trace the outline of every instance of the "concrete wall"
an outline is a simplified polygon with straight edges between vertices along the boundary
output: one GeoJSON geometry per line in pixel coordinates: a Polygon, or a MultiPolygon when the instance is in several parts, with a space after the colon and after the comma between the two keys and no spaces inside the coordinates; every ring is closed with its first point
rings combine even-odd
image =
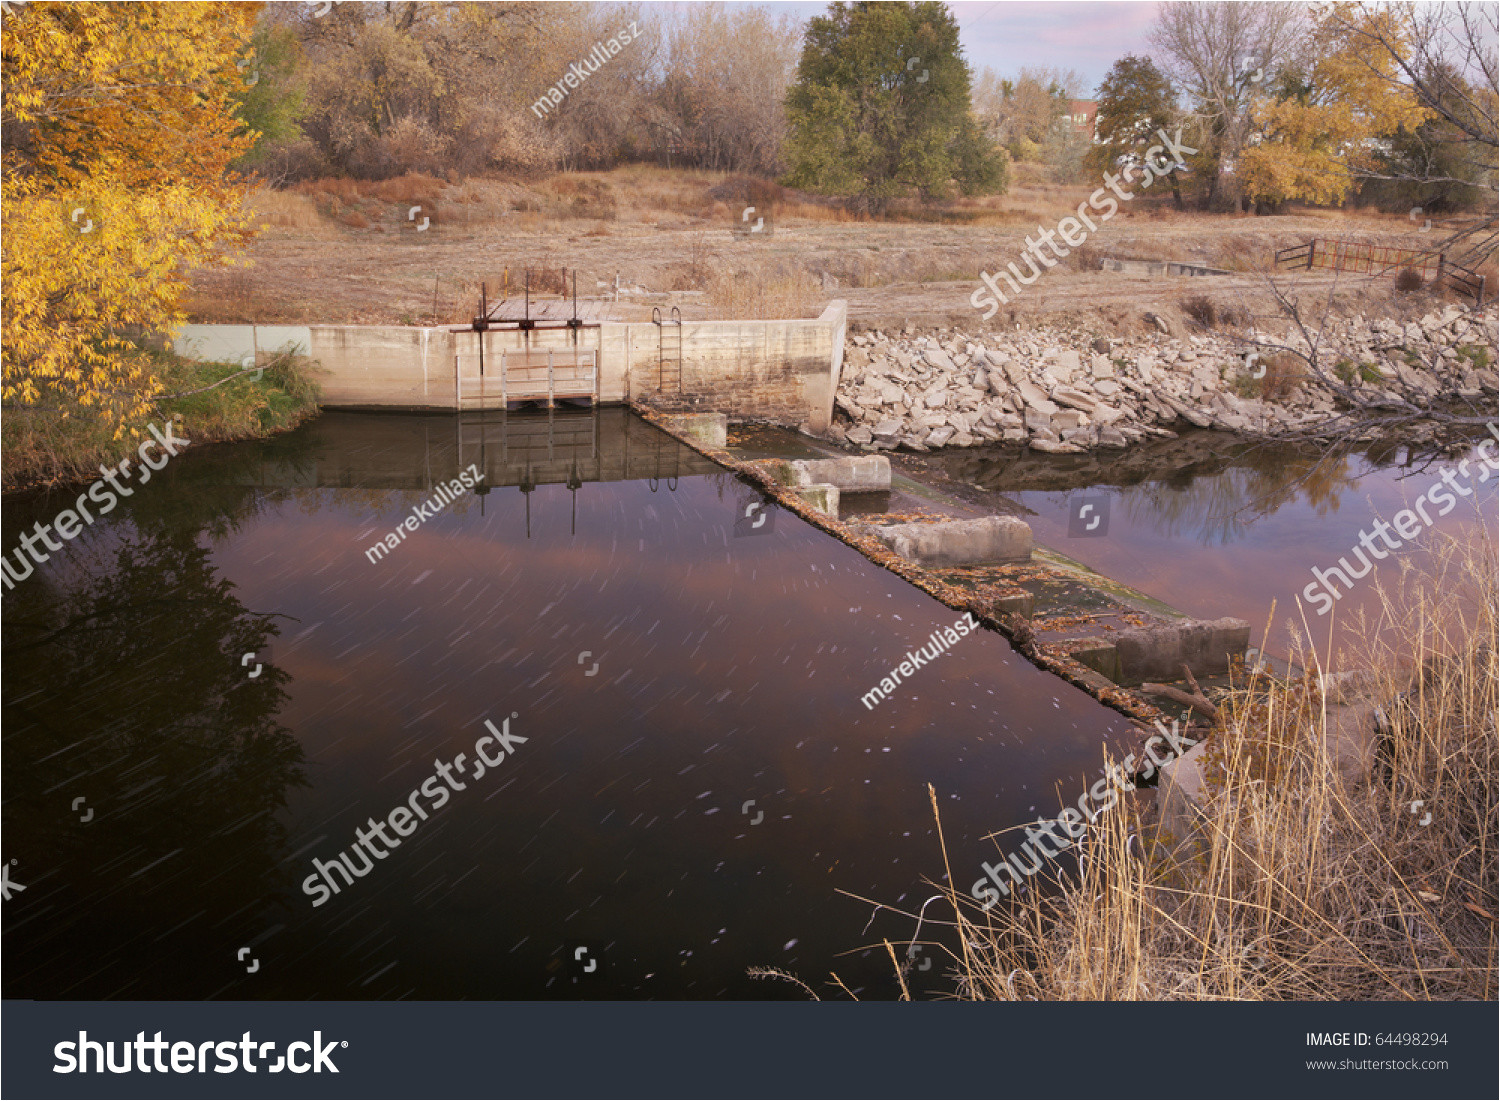
{"type": "MultiPolygon", "coordinates": [[[[815,320],[687,322],[683,326],[609,322],[577,332],[577,346],[597,352],[600,402],[617,403],[632,399],[678,398],[678,359],[683,401],[737,418],[770,420],[823,432],[831,423],[847,321],[847,303],[837,299],[815,320]]],[[[313,326],[185,325],[174,346],[183,355],[240,363],[261,362],[290,346],[320,364],[324,406],[356,408],[455,409],[455,355],[463,356],[471,374],[483,340],[487,374],[499,369],[501,351],[573,349],[573,333],[566,330],[451,332],[446,328],[413,328],[389,326],[313,326]]]]}
{"type": "Polygon", "coordinates": [[[1102,261],[1101,270],[1130,274],[1143,274],[1163,276],[1212,276],[1233,274],[1227,270],[1212,268],[1202,265],[1180,262],[1160,262],[1125,260],[1107,258],[1102,261]]]}

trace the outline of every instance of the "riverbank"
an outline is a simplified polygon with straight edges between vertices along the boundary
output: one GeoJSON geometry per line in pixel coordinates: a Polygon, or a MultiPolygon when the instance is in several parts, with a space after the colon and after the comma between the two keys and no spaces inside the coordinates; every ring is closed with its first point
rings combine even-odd
{"type": "Polygon", "coordinates": [[[1470,402],[1493,402],[1500,389],[1500,314],[1450,305],[1405,322],[1390,319],[1334,318],[1318,336],[1315,357],[1326,377],[1314,375],[1303,360],[1286,352],[1268,353],[1269,345],[1308,348],[1282,326],[1253,326],[1241,310],[1229,312],[1229,329],[1216,330],[1226,313],[1205,299],[1199,332],[1172,332],[1164,320],[1155,335],[1118,337],[1077,329],[1042,328],[975,335],[957,328],[921,333],[854,332],[848,337],[830,436],[834,442],[866,451],[966,448],[1000,441],[1054,454],[1123,449],[1141,440],[1174,437],[1174,426],[1214,427],[1256,439],[1313,428],[1337,417],[1350,398],[1427,407],[1444,396],[1470,402]]]}
{"type": "Polygon", "coordinates": [[[1466,606],[1457,595],[1467,590],[1493,591],[1496,562],[1493,540],[1481,534],[1450,543],[1434,567],[1385,601],[1384,613],[1419,636],[1427,657],[1416,666],[1376,643],[1355,667],[1288,677],[1260,675],[1226,697],[1214,736],[1164,779],[1156,803],[1167,811],[1155,821],[1148,805],[1126,800],[1088,826],[1075,872],[1049,876],[1051,889],[1015,893],[1009,904],[985,913],[953,887],[945,887],[964,947],[951,959],[960,997],[979,1000],[1495,1000],[1497,853],[1496,611],[1493,599],[1466,606]],[[1371,728],[1367,753],[1355,753],[1346,736],[1359,724],[1371,728]]]}
{"type": "Polygon", "coordinates": [[[149,424],[166,420],[176,421],[179,434],[194,443],[259,439],[290,430],[317,414],[319,393],[312,366],[299,358],[280,356],[253,369],[237,364],[193,361],[167,352],[141,351],[162,384],[164,396],[157,399],[147,415],[128,421],[119,435],[90,409],[9,408],[4,413],[3,457],[0,461],[4,492],[92,480],[100,466],[109,466],[128,456],[149,433],[149,424]]]}

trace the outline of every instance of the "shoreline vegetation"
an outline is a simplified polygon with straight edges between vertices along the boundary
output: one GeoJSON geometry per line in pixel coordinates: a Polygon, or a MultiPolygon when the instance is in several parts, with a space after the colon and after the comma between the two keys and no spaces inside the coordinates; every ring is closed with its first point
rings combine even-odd
{"type": "Polygon", "coordinates": [[[141,416],[128,419],[118,433],[102,416],[92,416],[89,408],[5,407],[0,447],[4,494],[91,481],[98,476],[98,467],[113,465],[133,453],[153,422],[176,419],[181,433],[194,444],[260,439],[296,428],[319,412],[315,367],[301,357],[281,356],[254,369],[235,364],[192,361],[168,352],[139,349],[161,381],[163,391],[141,416]]]}
{"type": "Polygon", "coordinates": [[[1025,892],[986,914],[950,885],[938,885],[954,913],[961,953],[937,941],[931,949],[949,954],[954,996],[964,1000],[1496,1000],[1496,948],[1497,684],[1494,532],[1440,541],[1430,570],[1410,570],[1381,591],[1381,619],[1418,640],[1416,665],[1375,641],[1352,668],[1331,671],[1310,648],[1302,655],[1306,672],[1255,674],[1227,693],[1201,759],[1204,781],[1188,815],[1156,820],[1149,802],[1123,801],[1089,829],[1076,866],[1053,875],[1047,889],[1025,892]]]}

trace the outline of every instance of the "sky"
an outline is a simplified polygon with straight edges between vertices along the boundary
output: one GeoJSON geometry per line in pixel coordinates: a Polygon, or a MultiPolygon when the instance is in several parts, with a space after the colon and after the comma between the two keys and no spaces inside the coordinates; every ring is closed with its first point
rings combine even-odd
{"type": "MultiPolygon", "coordinates": [[[[1085,78],[1087,96],[1091,98],[1111,65],[1123,55],[1149,53],[1146,37],[1159,5],[1151,0],[950,0],[948,6],[958,21],[963,52],[976,78],[986,66],[1002,76],[1013,76],[1023,67],[1044,67],[1075,70],[1085,78]]],[[[824,13],[828,5],[822,2],[759,0],[729,4],[733,7],[761,6],[776,12],[790,12],[803,20],[824,13]]]]}

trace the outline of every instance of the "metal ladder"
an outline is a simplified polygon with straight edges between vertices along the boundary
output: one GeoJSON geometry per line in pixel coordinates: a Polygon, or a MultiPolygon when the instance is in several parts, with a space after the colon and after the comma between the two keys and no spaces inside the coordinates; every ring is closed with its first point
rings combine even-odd
{"type": "Polygon", "coordinates": [[[664,324],[659,306],[654,307],[652,313],[652,321],[658,328],[659,337],[658,356],[658,392],[666,394],[670,371],[675,370],[675,390],[679,395],[682,391],[683,345],[683,325],[679,308],[674,306],[670,310],[670,320],[664,324]],[[677,338],[674,365],[669,365],[665,353],[665,330],[667,324],[675,325],[677,338]]]}

